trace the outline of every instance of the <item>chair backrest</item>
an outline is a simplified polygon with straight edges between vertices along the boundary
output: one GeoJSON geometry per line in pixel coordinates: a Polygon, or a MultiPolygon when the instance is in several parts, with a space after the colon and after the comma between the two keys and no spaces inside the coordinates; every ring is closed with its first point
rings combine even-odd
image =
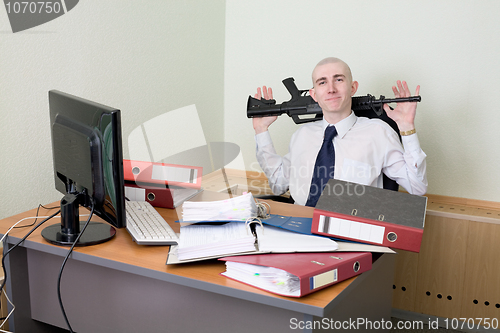
{"type": "MultiPolygon", "coordinates": [[[[374,111],[370,109],[371,110],[361,110],[355,112],[356,116],[360,117],[373,118],[378,118],[384,121],[390,125],[395,131],[400,139],[401,140],[400,132],[398,127],[396,123],[390,118],[388,116],[384,110],[382,110],[382,115],[378,116],[374,111]]],[[[398,191],[399,187],[396,181],[391,179],[384,174],[383,175],[383,188],[389,190],[398,191]]]]}

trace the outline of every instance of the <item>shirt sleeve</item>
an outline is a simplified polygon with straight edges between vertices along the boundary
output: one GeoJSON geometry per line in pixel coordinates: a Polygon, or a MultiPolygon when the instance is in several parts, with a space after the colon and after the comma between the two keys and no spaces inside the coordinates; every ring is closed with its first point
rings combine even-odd
{"type": "Polygon", "coordinates": [[[426,174],[426,155],[421,148],[420,145],[417,134],[413,134],[408,136],[402,136],[403,152],[402,156],[403,156],[404,165],[400,165],[403,163],[391,163],[386,170],[386,174],[397,181],[399,185],[403,186],[410,194],[422,195],[426,193],[428,185],[426,174]]]}
{"type": "Polygon", "coordinates": [[[269,131],[267,131],[262,133],[256,134],[255,138],[256,142],[256,154],[257,160],[268,179],[270,187],[275,195],[280,195],[284,193],[288,190],[290,177],[289,173],[290,165],[289,153],[283,157],[277,154],[272,141],[269,131]]]}

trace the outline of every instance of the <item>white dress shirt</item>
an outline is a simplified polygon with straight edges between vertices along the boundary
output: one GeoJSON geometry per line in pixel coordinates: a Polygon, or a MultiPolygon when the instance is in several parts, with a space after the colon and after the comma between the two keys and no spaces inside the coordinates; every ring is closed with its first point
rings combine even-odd
{"type": "MultiPolygon", "coordinates": [[[[386,123],[379,119],[370,119],[356,116],[352,111],[350,115],[335,125],[338,133],[333,140],[335,152],[335,179],[382,188],[383,184],[383,173],[394,180],[411,194],[423,195],[427,190],[426,167],[426,155],[421,148],[416,134],[402,137],[402,145],[396,132],[386,123]]],[[[304,124],[293,134],[289,147],[289,153],[283,157],[277,154],[268,131],[256,135],[257,153],[257,160],[268,178],[271,189],[277,195],[285,193],[289,189],[291,195],[297,204],[305,205],[308,197],[316,158],[322,144],[325,128],[329,125],[327,121],[323,120],[304,124]]]]}

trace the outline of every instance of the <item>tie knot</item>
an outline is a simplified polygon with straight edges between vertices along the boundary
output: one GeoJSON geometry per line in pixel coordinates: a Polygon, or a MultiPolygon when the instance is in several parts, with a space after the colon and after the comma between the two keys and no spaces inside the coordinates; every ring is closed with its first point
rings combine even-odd
{"type": "Polygon", "coordinates": [[[325,141],[332,141],[335,136],[336,134],[337,136],[337,131],[335,127],[335,126],[331,125],[333,126],[329,126],[325,129],[324,140],[325,141]]]}

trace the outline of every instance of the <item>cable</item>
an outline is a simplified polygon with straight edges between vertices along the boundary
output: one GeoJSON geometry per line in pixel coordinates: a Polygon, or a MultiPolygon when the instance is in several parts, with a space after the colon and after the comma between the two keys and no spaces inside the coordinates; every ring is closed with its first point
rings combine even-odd
{"type": "MultiPolygon", "coordinates": [[[[33,226],[36,222],[38,218],[43,218],[45,217],[40,217],[38,216],[40,208],[43,208],[49,210],[55,209],[60,207],[59,206],[51,207],[46,207],[40,204],[39,205],[37,209],[36,216],[34,217],[26,218],[22,220],[34,218],[35,220],[32,224],[28,225],[20,226],[13,227],[16,228],[23,228],[33,226]]],[[[18,224],[20,222],[19,220],[18,224]]],[[[17,223],[16,224],[17,226],[17,223]]]]}
{"type": "MultiPolygon", "coordinates": [[[[39,227],[47,221],[49,220],[60,213],[60,209],[57,212],[50,216],[49,216],[42,221],[40,222],[34,227],[17,243],[5,252],[3,256],[1,261],[2,263],[2,267],[4,275],[4,279],[0,286],[0,295],[1,295],[4,289],[7,279],[7,274],[5,266],[5,259],[10,252],[23,242],[30,235],[39,227]]],[[[23,218],[22,220],[18,221],[15,225],[8,230],[6,234],[2,237],[2,241],[6,240],[7,236],[7,235],[13,228],[16,225],[20,222],[24,220],[23,218]]],[[[13,309],[7,318],[10,317],[10,316],[15,308],[13,304],[12,304],[9,299],[9,303],[13,306],[13,309]]],[[[4,249],[6,248],[6,244],[4,244],[4,249]]],[[[5,294],[8,300],[8,298],[6,292],[5,294]]]]}
{"type": "MultiPolygon", "coordinates": [[[[4,321],[0,325],[1,328],[13,313],[15,309],[15,305],[9,299],[7,294],[4,289],[5,283],[6,285],[7,274],[5,266],[4,259],[8,254],[31,234],[35,230],[41,225],[47,221],[53,218],[60,218],[60,216],[54,216],[59,214],[60,210],[54,214],[50,216],[38,216],[39,211],[40,207],[44,208],[48,210],[59,208],[58,206],[54,207],[46,207],[40,204],[37,209],[36,216],[23,218],[10,227],[5,233],[0,240],[0,243],[4,243],[4,241],[12,230],[18,228],[23,228],[35,225],[37,219],[42,218],[46,219],[34,228],[22,239],[10,249],[5,254],[2,259],[2,267],[4,275],[4,280],[0,287],[0,297],[4,293],[6,298],[13,308],[7,317],[0,318],[0,321],[4,321]],[[16,226],[20,223],[29,219],[36,219],[32,224],[23,226],[16,226]]],[[[89,214],[80,214],[79,217],[89,216],[89,214]]],[[[1,329],[0,328],[0,332],[8,332],[1,329]]],[[[1,303],[0,308],[1,310],[1,303]]]]}
{"type": "MultiPolygon", "coordinates": [[[[48,208],[41,205],[38,206],[36,216],[23,218],[10,227],[0,240],[0,243],[4,242],[12,229],[17,228],[21,228],[33,226],[38,218],[46,218],[33,228],[18,242],[8,250],[4,254],[1,261],[4,275],[4,279],[0,286],[0,297],[3,292],[9,303],[13,307],[10,313],[4,318],[0,318],[3,321],[0,325],[1,328],[10,317],[15,310],[15,306],[8,297],[7,293],[4,292],[4,287],[7,280],[7,274],[5,262],[5,259],[10,252],[18,246],[25,240],[39,227],[47,221],[57,216],[61,211],[60,209],[55,213],[49,216],[38,216],[40,207],[47,209],[54,209],[59,207],[52,207],[48,208]],[[28,219],[36,219],[31,225],[28,225],[17,227],[18,224],[28,219]]],[[[83,233],[87,227],[93,215],[94,210],[94,206],[92,203],[91,211],[87,221],[79,234],[73,243],[64,260],[59,273],[57,289],[59,302],[64,318],[71,333],[74,333],[66,315],[62,301],[60,290],[60,284],[63,270],[68,259],[83,233]]],[[[8,332],[1,329],[0,332],[8,332]]],[[[4,248],[6,248],[6,244],[4,244],[4,248]]],[[[81,216],[87,216],[86,215],[79,215],[81,216]]]]}
{"type": "MultiPolygon", "coordinates": [[[[6,317],[2,318],[1,317],[2,322],[0,325],[0,327],[3,327],[7,322],[7,321],[11,316],[14,312],[15,308],[15,306],[12,301],[11,301],[6,293],[5,294],[6,299],[8,302],[12,307],[12,309],[6,317]]],[[[0,329],[0,333],[1,332],[11,333],[11,332],[0,329]]]]}
{"type": "MultiPolygon", "coordinates": [[[[57,212],[49,216],[42,221],[40,222],[33,228],[17,243],[8,250],[4,254],[2,258],[2,263],[4,274],[4,280],[0,286],[0,290],[2,290],[5,285],[7,278],[5,266],[5,259],[8,254],[25,240],[30,235],[39,227],[47,221],[49,220],[60,213],[59,209],[57,212]]],[[[2,241],[6,239],[5,235],[2,239],[2,241]]],[[[4,246],[5,248],[5,243],[4,246]]]]}
{"type": "MultiPolygon", "coordinates": [[[[34,225],[34,223],[30,225],[23,226],[17,227],[17,223],[18,224],[23,221],[28,219],[32,219],[45,218],[49,219],[50,218],[60,218],[60,216],[56,216],[52,215],[53,216],[41,216],[27,217],[22,219],[17,222],[11,227],[10,227],[0,240],[0,243],[2,243],[12,229],[18,228],[22,228],[34,225]]],[[[82,217],[89,216],[88,214],[80,214],[79,217],[82,217]]]]}
{"type": "MultiPolygon", "coordinates": [[[[0,242],[3,242],[12,229],[26,227],[34,225],[34,222],[33,224],[19,227],[16,227],[19,223],[25,220],[31,219],[35,219],[35,221],[39,218],[49,218],[49,216],[36,216],[32,217],[27,217],[22,219],[17,222],[11,227],[10,227],[0,240],[0,242]]],[[[50,216],[56,218],[59,216],[50,216]]]]}
{"type": "Polygon", "coordinates": [[[61,267],[58,278],[57,286],[57,290],[58,298],[60,306],[62,312],[67,325],[70,332],[75,333],[74,332],[70,324],[66,314],[62,300],[60,286],[61,288],[61,280],[63,271],[66,263],[74,248],[87,227],[93,215],[94,210],[94,206],[93,202],[92,202],[90,215],[86,222],[84,226],[73,243],[64,260],[61,267]]]}

